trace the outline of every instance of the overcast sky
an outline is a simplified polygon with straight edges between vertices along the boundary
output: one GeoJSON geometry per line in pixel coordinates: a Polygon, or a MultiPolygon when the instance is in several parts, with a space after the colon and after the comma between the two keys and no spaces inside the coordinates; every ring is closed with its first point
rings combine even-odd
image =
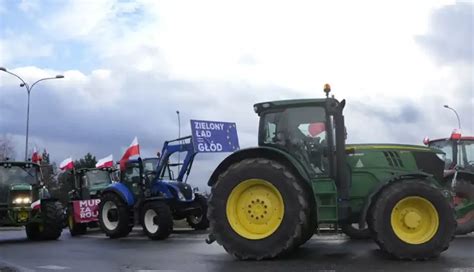
{"type": "MultiPolygon", "coordinates": [[[[257,118],[251,106],[255,103],[267,100],[321,97],[324,83],[330,83],[336,98],[347,100],[346,115],[349,142],[384,142],[420,144],[425,136],[432,138],[449,136],[457,123],[454,113],[442,107],[446,103],[458,110],[461,118],[464,134],[474,134],[473,1],[211,1],[23,0],[0,0],[0,64],[30,81],[62,73],[66,79],[42,82],[33,89],[31,97],[30,146],[36,145],[49,151],[53,160],[59,162],[70,155],[76,160],[89,151],[100,158],[112,153],[117,160],[134,137],[138,135],[143,157],[155,154],[165,140],[177,137],[178,129],[176,110],[181,111],[182,135],[190,133],[189,119],[218,120],[236,122],[242,147],[256,146],[257,118]]],[[[0,134],[14,140],[18,160],[23,157],[26,114],[26,91],[18,86],[18,79],[0,72],[0,134]]],[[[199,154],[190,180],[203,188],[212,170],[226,154],[199,154]]]]}

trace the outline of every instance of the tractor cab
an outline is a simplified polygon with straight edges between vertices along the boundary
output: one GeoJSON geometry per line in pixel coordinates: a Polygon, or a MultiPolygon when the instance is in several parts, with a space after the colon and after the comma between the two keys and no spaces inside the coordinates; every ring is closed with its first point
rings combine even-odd
{"type": "Polygon", "coordinates": [[[446,138],[431,140],[425,137],[424,143],[430,147],[439,149],[444,152],[445,159],[444,174],[445,186],[450,188],[455,194],[453,202],[457,216],[458,226],[456,230],[456,234],[466,234],[474,231],[474,137],[470,136],[462,136],[459,131],[454,130],[450,137],[446,138]]]}
{"type": "Polygon", "coordinates": [[[258,140],[259,146],[278,150],[296,166],[301,173],[307,174],[309,179],[319,179],[334,180],[336,185],[339,198],[338,209],[339,220],[344,221],[350,212],[348,200],[350,188],[349,174],[347,170],[345,143],[346,132],[344,122],[343,110],[345,105],[345,100],[339,101],[330,97],[323,99],[307,99],[274,101],[255,104],[254,109],[260,118],[258,140]]]}
{"type": "Polygon", "coordinates": [[[450,170],[456,167],[463,169],[467,171],[474,172],[474,137],[470,136],[462,136],[454,132],[450,138],[446,138],[431,140],[425,140],[424,142],[430,147],[436,148],[442,150],[445,154],[445,170],[450,170]]]}
{"type": "Polygon", "coordinates": [[[76,192],[80,193],[79,199],[83,199],[98,198],[102,190],[112,183],[111,173],[115,170],[108,168],[103,168],[99,169],[93,168],[87,168],[83,169],[76,170],[75,187],[76,192]]]}
{"type": "Polygon", "coordinates": [[[120,181],[128,187],[131,192],[136,196],[138,196],[142,193],[149,190],[153,181],[156,177],[156,168],[160,159],[156,157],[157,158],[147,158],[141,159],[141,158],[129,160],[126,162],[125,169],[120,172],[120,181]]]}

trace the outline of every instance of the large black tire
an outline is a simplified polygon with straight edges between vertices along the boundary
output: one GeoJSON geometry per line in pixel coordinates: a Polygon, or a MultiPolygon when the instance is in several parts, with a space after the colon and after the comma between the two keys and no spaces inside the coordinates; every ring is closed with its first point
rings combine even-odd
{"type": "Polygon", "coordinates": [[[161,201],[152,201],[145,204],[142,210],[142,223],[143,229],[145,233],[150,239],[155,240],[162,240],[167,238],[172,233],[173,227],[173,217],[171,211],[169,207],[165,202],[161,201]]]}
{"type": "Polygon", "coordinates": [[[50,201],[46,201],[41,203],[41,209],[42,223],[43,227],[41,233],[41,239],[46,240],[55,240],[59,238],[62,232],[64,219],[64,209],[62,205],[59,201],[54,202],[50,201]]]}
{"type": "Polygon", "coordinates": [[[454,238],[454,234],[456,227],[456,222],[453,209],[449,202],[440,191],[424,181],[418,180],[403,181],[396,182],[387,186],[377,197],[371,207],[368,216],[368,222],[372,237],[379,246],[383,252],[387,253],[396,259],[411,260],[425,260],[439,256],[440,253],[448,249],[450,241],[454,238]],[[404,241],[396,234],[392,225],[391,219],[392,211],[398,211],[394,209],[398,202],[412,197],[417,197],[424,201],[428,201],[435,208],[438,218],[438,227],[432,236],[427,241],[410,243],[404,241]]]}
{"type": "MultiPolygon", "coordinates": [[[[474,184],[466,180],[458,179],[456,183],[455,189],[456,197],[457,197],[463,200],[469,200],[470,202],[474,202],[474,184]]],[[[470,212],[466,214],[463,218],[457,218],[457,225],[456,234],[459,235],[467,234],[474,231],[474,211],[470,211],[470,212]]]]}
{"type": "Polygon", "coordinates": [[[291,251],[299,245],[309,236],[308,231],[304,236],[303,231],[308,230],[310,215],[308,207],[310,206],[302,185],[302,181],[298,180],[292,172],[285,166],[275,161],[263,158],[244,159],[231,165],[219,176],[217,181],[213,186],[209,203],[208,218],[210,222],[211,233],[219,244],[223,246],[227,252],[239,259],[249,260],[247,259],[257,260],[275,258],[291,251]],[[284,210],[283,217],[275,230],[265,237],[257,239],[248,239],[233,229],[227,215],[227,206],[228,200],[234,188],[246,181],[258,179],[270,183],[282,197],[284,210]]]}
{"type": "Polygon", "coordinates": [[[87,224],[85,223],[76,223],[74,219],[73,207],[71,204],[68,208],[67,219],[67,225],[71,236],[77,236],[82,235],[87,233],[87,224]]]}
{"type": "Polygon", "coordinates": [[[304,226],[302,231],[302,235],[300,240],[297,244],[296,246],[298,246],[302,245],[308,241],[310,239],[311,239],[315,232],[317,227],[317,218],[316,211],[315,202],[310,200],[312,199],[310,195],[313,191],[309,188],[304,188],[304,192],[306,193],[305,198],[306,199],[310,201],[304,201],[310,205],[303,207],[304,211],[305,214],[309,214],[309,220],[307,220],[305,225],[304,226]]]}
{"type": "Polygon", "coordinates": [[[345,224],[341,226],[341,229],[344,234],[348,236],[352,239],[358,240],[362,240],[371,238],[371,234],[369,229],[367,227],[363,229],[359,229],[358,226],[354,226],[354,224],[345,224]]]}
{"type": "Polygon", "coordinates": [[[199,205],[201,211],[200,214],[191,214],[186,217],[187,222],[193,229],[198,230],[206,230],[209,226],[209,222],[207,216],[208,205],[207,200],[205,197],[199,194],[197,194],[196,193],[194,202],[199,205]]]}
{"type": "Polygon", "coordinates": [[[64,210],[62,205],[60,202],[46,201],[42,201],[41,206],[40,214],[41,222],[36,222],[28,223],[25,228],[28,239],[36,241],[41,240],[57,240],[60,236],[62,232],[64,221],[64,210]]]}
{"type": "Polygon", "coordinates": [[[107,193],[102,196],[101,201],[99,205],[99,221],[100,227],[105,233],[109,237],[113,239],[118,238],[124,237],[128,235],[133,227],[133,223],[130,219],[130,209],[126,204],[117,194],[113,193],[107,193]]]}

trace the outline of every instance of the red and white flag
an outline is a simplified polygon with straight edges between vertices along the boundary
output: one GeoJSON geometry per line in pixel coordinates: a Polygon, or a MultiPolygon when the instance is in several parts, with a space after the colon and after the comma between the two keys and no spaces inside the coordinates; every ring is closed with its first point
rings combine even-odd
{"type": "Polygon", "coordinates": [[[74,168],[74,164],[72,159],[71,157],[66,159],[62,162],[61,163],[59,167],[61,170],[65,170],[72,169],[74,168]]]}
{"type": "Polygon", "coordinates": [[[122,157],[120,161],[120,169],[123,170],[125,169],[125,164],[129,159],[131,157],[136,155],[140,155],[140,150],[137,137],[135,137],[131,144],[125,152],[122,157]]]}
{"type": "Polygon", "coordinates": [[[315,122],[317,123],[312,123],[308,125],[308,135],[314,138],[319,137],[324,137],[324,134],[326,130],[325,125],[323,122],[315,122]]]}
{"type": "Polygon", "coordinates": [[[40,209],[41,205],[39,204],[41,204],[41,200],[38,200],[36,201],[31,204],[31,207],[34,211],[36,209],[40,209]]]}
{"type": "Polygon", "coordinates": [[[112,154],[108,156],[99,160],[96,164],[95,167],[98,168],[109,168],[113,167],[113,156],[112,154]]]}
{"type": "Polygon", "coordinates": [[[35,163],[39,163],[42,159],[40,154],[39,154],[37,149],[36,146],[35,146],[33,150],[32,158],[32,162],[35,163]]]}

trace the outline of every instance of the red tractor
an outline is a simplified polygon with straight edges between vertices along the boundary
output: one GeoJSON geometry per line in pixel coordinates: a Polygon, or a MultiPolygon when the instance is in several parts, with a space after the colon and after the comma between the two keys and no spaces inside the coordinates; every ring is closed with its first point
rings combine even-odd
{"type": "Polygon", "coordinates": [[[462,136],[460,132],[455,129],[449,138],[444,138],[432,140],[425,138],[423,143],[431,147],[442,150],[445,154],[445,166],[444,177],[446,182],[446,186],[450,186],[455,194],[454,201],[458,226],[455,234],[466,234],[474,231],[474,136],[462,136]]]}

